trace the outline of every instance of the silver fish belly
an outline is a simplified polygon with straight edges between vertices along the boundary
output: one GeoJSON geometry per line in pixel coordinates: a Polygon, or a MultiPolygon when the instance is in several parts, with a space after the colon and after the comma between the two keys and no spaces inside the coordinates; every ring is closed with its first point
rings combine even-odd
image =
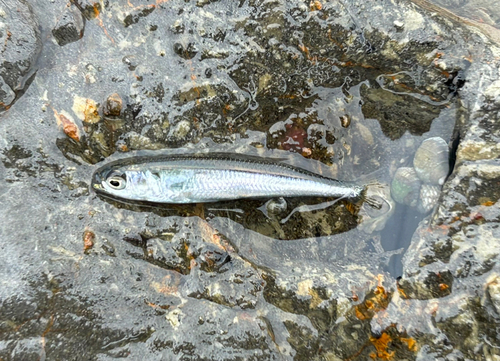
{"type": "Polygon", "coordinates": [[[161,203],[198,203],[251,198],[296,197],[312,196],[348,198],[355,201],[361,198],[364,188],[354,183],[335,180],[283,163],[260,158],[237,155],[211,154],[201,155],[178,155],[147,157],[135,157],[110,163],[97,170],[93,175],[92,186],[98,193],[127,200],[161,203]]]}

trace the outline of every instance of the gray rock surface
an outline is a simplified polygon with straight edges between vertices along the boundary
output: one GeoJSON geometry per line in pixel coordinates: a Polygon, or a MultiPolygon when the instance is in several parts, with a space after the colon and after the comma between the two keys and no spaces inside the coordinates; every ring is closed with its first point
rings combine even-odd
{"type": "Polygon", "coordinates": [[[2,44],[2,48],[0,52],[0,112],[8,109],[13,103],[18,95],[22,93],[32,80],[31,76],[35,70],[34,65],[40,51],[41,46],[41,42],[37,19],[32,12],[31,8],[27,2],[23,0],[0,0],[0,44],[2,44]]]}
{"type": "MultiPolygon", "coordinates": [[[[494,360],[500,356],[498,255],[499,181],[499,50],[485,35],[457,20],[404,1],[378,1],[375,5],[359,0],[305,3],[301,1],[137,1],[73,2],[87,20],[84,38],[62,47],[52,40],[52,29],[67,9],[67,1],[31,2],[44,41],[36,75],[31,85],[0,119],[0,358],[6,360],[109,360],[119,358],[136,360],[494,360]],[[369,183],[374,177],[386,191],[397,168],[409,165],[422,141],[435,135],[447,140],[456,156],[455,169],[445,184],[437,208],[423,218],[388,199],[381,212],[335,200],[287,200],[286,212],[269,213],[265,200],[186,206],[128,205],[95,196],[88,187],[93,171],[105,161],[155,151],[167,152],[222,151],[275,157],[329,176],[369,183]],[[405,213],[418,227],[415,232],[400,220],[405,213]],[[395,259],[402,259],[402,273],[391,269],[395,259]]],[[[372,191],[383,200],[389,193],[372,191]]]]}

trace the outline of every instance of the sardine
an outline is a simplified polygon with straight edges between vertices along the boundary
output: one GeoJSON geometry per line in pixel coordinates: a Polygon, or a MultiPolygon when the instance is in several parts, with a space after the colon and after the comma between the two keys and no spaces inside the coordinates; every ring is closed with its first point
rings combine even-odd
{"type": "Polygon", "coordinates": [[[144,201],[158,203],[174,203],[179,204],[212,202],[251,198],[298,197],[325,197],[346,198],[352,201],[358,201],[363,198],[364,187],[356,183],[336,180],[281,162],[258,157],[214,153],[208,154],[166,155],[151,157],[134,157],[113,162],[103,166],[93,174],[92,187],[95,191],[104,195],[132,201],[144,201]]]}

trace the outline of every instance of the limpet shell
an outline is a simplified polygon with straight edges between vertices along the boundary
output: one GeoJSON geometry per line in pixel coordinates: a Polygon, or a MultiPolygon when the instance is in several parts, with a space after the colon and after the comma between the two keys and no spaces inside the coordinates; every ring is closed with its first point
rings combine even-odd
{"type": "Polygon", "coordinates": [[[391,184],[391,195],[394,200],[398,203],[406,205],[413,207],[417,206],[418,199],[420,194],[421,182],[415,170],[411,167],[402,167],[397,170],[391,184]]]}
{"type": "Polygon", "coordinates": [[[447,144],[441,137],[433,137],[425,140],[416,151],[413,162],[414,168],[418,176],[423,183],[438,185],[443,185],[446,178],[449,172],[449,149],[447,144]]]}
{"type": "Polygon", "coordinates": [[[426,213],[433,209],[437,203],[441,192],[441,187],[435,185],[423,184],[420,190],[419,202],[417,207],[418,211],[422,213],[426,213]]]}

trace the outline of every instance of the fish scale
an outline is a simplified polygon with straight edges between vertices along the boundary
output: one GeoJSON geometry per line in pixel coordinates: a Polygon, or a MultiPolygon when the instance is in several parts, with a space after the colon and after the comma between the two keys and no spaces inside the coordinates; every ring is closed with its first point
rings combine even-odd
{"type": "Polygon", "coordinates": [[[100,193],[128,200],[146,201],[160,203],[190,203],[211,202],[247,198],[297,197],[311,196],[348,198],[355,200],[362,198],[364,187],[352,182],[340,181],[274,160],[240,155],[205,154],[201,155],[180,155],[148,157],[133,157],[113,162],[98,169],[94,174],[92,183],[95,190],[100,193]]]}

